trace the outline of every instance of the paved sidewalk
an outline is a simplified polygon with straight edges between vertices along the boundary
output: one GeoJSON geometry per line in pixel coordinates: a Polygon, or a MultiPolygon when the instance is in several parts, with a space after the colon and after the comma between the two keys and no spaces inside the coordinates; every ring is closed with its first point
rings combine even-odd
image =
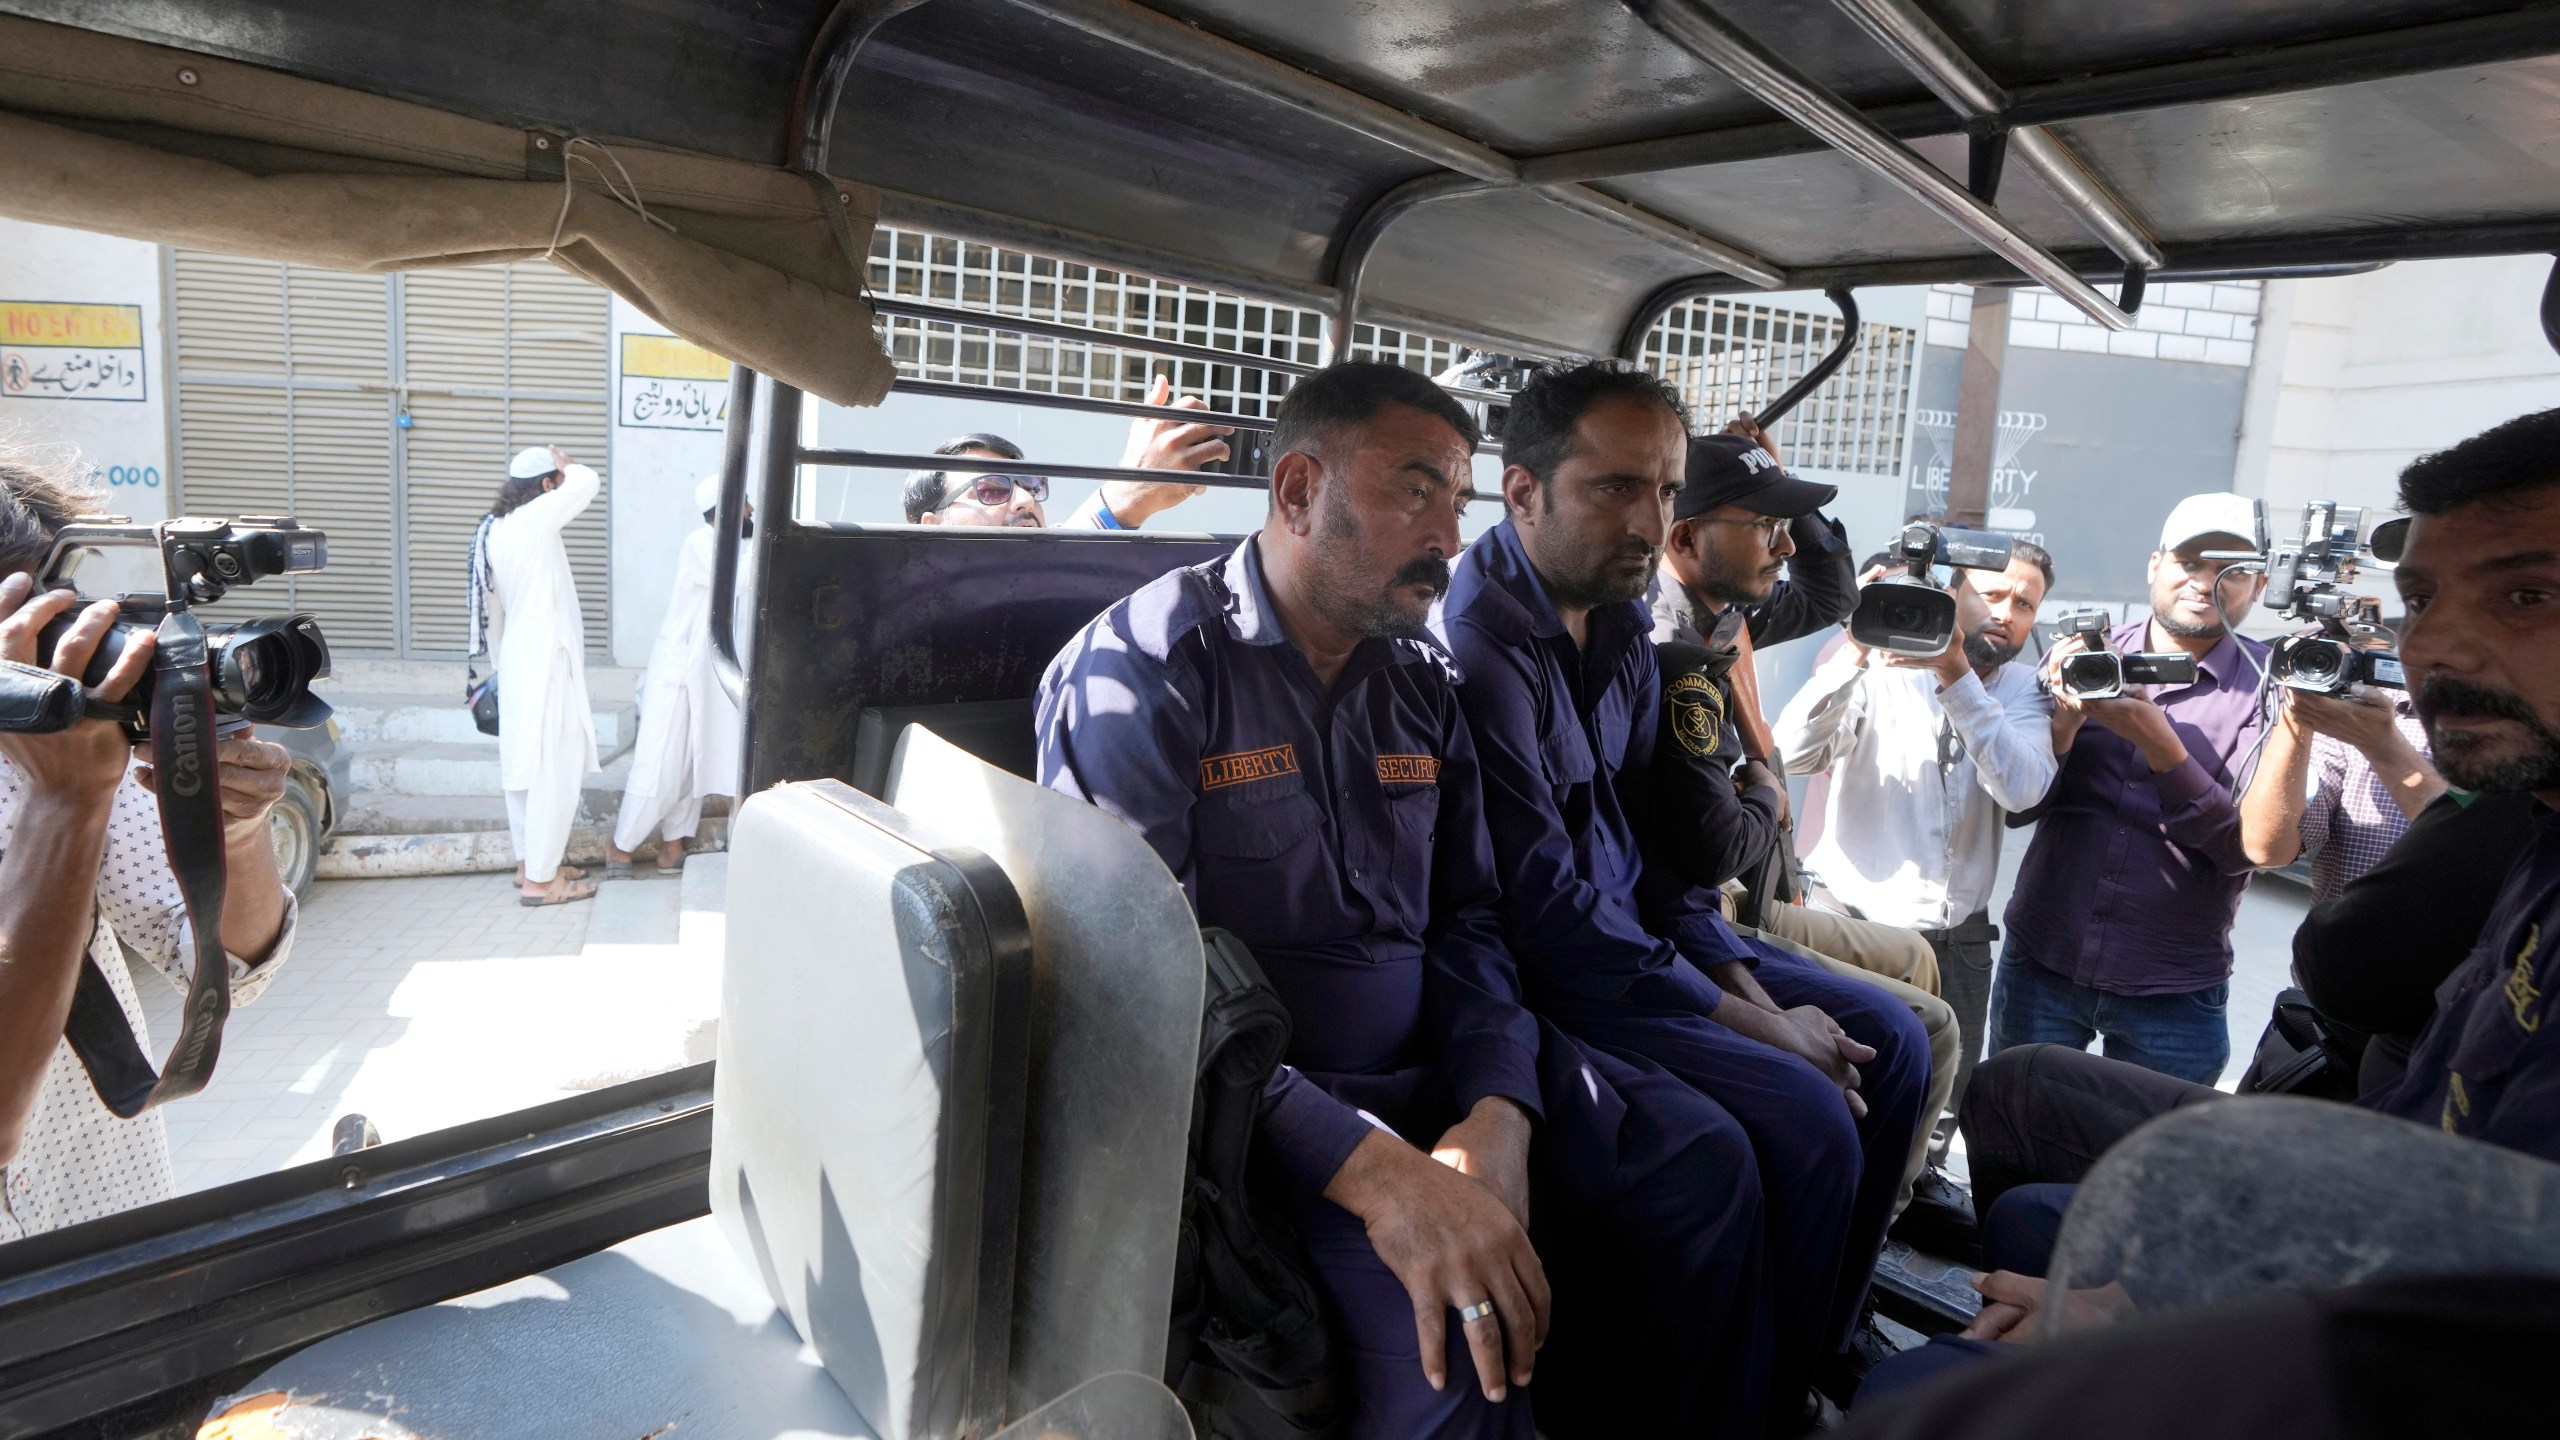
{"type": "MultiPolygon", "coordinates": [[[[605,882],[595,901],[550,908],[521,908],[508,877],[482,875],[317,882],[304,903],[294,955],[257,1003],[234,1012],[214,1080],[205,1092],[166,1109],[179,1190],[194,1191],[326,1156],[338,1116],[365,1113],[388,1140],[523,1108],[712,1057],[715,1034],[727,855],[696,855],[680,877],[605,882]]],[[[156,1043],[175,1033],[178,991],[148,978],[141,988],[156,1043]]]]}

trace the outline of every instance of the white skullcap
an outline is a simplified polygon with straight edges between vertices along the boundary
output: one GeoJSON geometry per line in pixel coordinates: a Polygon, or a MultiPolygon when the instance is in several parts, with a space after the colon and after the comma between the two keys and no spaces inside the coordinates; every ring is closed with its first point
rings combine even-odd
{"type": "Polygon", "coordinates": [[[717,473],[704,477],[698,484],[694,493],[694,509],[696,513],[706,512],[715,508],[718,502],[721,478],[717,473]]]}
{"type": "Polygon", "coordinates": [[[511,459],[508,469],[509,478],[526,479],[551,474],[560,468],[553,458],[549,448],[536,446],[520,449],[511,459]]]}

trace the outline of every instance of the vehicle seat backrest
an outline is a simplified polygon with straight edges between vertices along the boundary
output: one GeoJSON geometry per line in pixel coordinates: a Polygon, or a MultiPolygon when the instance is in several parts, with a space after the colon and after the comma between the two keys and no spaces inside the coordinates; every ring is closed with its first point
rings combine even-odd
{"type": "Polygon", "coordinates": [[[781,786],[748,799],[734,826],[710,1174],[712,1210],[731,1241],[881,1440],[931,1440],[991,1433],[1004,1419],[1011,1340],[1032,962],[1030,929],[1011,882],[984,853],[924,836],[888,807],[832,780],[781,786]]]}
{"type": "Polygon", "coordinates": [[[876,798],[884,794],[896,742],[909,724],[919,725],[979,759],[1026,780],[1036,778],[1035,700],[1027,696],[1015,699],[923,705],[865,707],[858,722],[852,766],[846,778],[857,789],[876,798]]]}
{"type": "Polygon", "coordinates": [[[992,856],[1010,877],[1027,915],[1035,958],[1019,1236],[1008,1414],[1020,1416],[1096,1375],[1114,1371],[1160,1372],[1165,1360],[1205,986],[1203,950],[1196,919],[1178,883],[1138,832],[1099,808],[999,770],[920,726],[909,726],[896,748],[886,796],[920,830],[992,856]]]}
{"type": "MultiPolygon", "coordinates": [[[[877,765],[857,723],[866,710],[958,706],[995,701],[1028,702],[1053,656],[1095,615],[1171,569],[1223,557],[1237,542],[1205,536],[975,528],[787,524],[764,540],[750,665],[746,794],[786,781],[833,777],[857,783],[877,765]]],[[[962,738],[963,748],[1013,766],[962,738]]],[[[897,731],[893,715],[883,723],[893,744],[897,731]]]]}
{"type": "Polygon", "coordinates": [[[2131,1311],[2149,1313],[2234,1299],[2260,1290],[2321,1288],[2403,1277],[2476,1274],[2560,1276],[2560,1164],[2332,1101],[2254,1095],[2177,1109],[2137,1129],[2100,1158],[2074,1195],[2051,1261],[2041,1335],[2097,1327],[2131,1311]]]}

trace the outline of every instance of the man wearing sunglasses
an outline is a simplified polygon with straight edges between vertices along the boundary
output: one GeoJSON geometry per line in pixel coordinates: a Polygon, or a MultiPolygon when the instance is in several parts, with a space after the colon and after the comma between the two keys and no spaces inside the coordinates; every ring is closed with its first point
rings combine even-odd
{"type": "MultiPolygon", "coordinates": [[[[903,499],[907,521],[914,524],[1046,528],[1049,478],[1033,473],[977,473],[949,470],[913,472],[906,483],[903,499]]],[[[1155,419],[1134,420],[1121,462],[1123,466],[1169,470],[1198,470],[1229,457],[1231,427],[1155,419]]],[[[1073,513],[1065,527],[1134,531],[1150,517],[1200,493],[1205,487],[1123,480],[1107,482],[1073,513]]],[[[977,432],[938,445],[935,455],[1017,461],[1024,458],[1020,447],[1001,436],[977,432]]],[[[1159,375],[1152,384],[1147,403],[1186,409],[1206,409],[1200,397],[1187,395],[1171,400],[1169,381],[1159,375]]]]}

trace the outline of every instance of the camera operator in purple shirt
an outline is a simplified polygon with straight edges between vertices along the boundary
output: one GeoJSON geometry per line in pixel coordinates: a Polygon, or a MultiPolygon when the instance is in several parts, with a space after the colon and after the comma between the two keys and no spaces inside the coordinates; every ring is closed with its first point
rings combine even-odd
{"type": "MultiPolygon", "coordinates": [[[[2106,1055],[2200,1084],[2213,1084],[2228,1060],[2227,1000],[2232,962],[2230,928],[2253,865],[2243,843],[2232,778],[2258,737],[2266,647],[2233,633],[2232,624],[2254,604],[2265,580],[2207,555],[2259,549],[2256,503],[2226,492],[2189,496],[2173,509],[2149,563],[2152,615],[2112,631],[2108,646],[2120,653],[2183,653],[2196,661],[2193,683],[2084,701],[2056,689],[2052,739],[2061,768],[2043,804],[2012,817],[2011,825],[2038,824],[2004,920],[2007,938],[1991,1004],[1991,1050],[2044,1042],[2080,1048],[2103,1035],[2106,1055]]],[[[2064,658],[2085,648],[2074,635],[2048,653],[2043,674],[2050,684],[2064,658]]]]}

